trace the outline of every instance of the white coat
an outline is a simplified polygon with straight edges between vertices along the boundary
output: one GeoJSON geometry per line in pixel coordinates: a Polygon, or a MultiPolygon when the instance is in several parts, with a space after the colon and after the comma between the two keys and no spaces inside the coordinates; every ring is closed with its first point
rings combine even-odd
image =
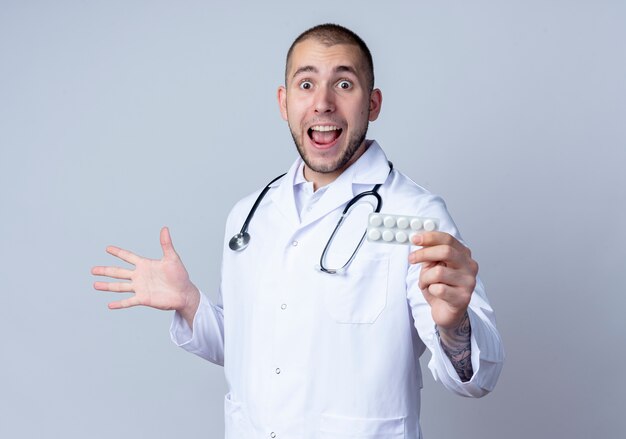
{"type": "MultiPolygon", "coordinates": [[[[408,264],[409,246],[365,242],[346,272],[340,275],[330,275],[316,270],[322,252],[345,204],[357,194],[381,182],[382,212],[439,218],[439,229],[461,239],[441,197],[429,193],[395,169],[390,175],[387,159],[377,143],[373,142],[365,153],[329,186],[325,193],[301,223],[294,200],[294,175],[300,164],[299,158],[285,176],[274,184],[261,203],[249,226],[250,246],[240,253],[228,249],[228,239],[239,231],[259,191],[236,203],[227,220],[219,301],[213,304],[203,295],[191,330],[179,315],[175,315],[171,330],[172,340],[183,348],[217,364],[223,364],[229,391],[225,398],[226,439],[336,439],[340,438],[415,439],[420,437],[419,423],[421,376],[419,358],[427,347],[432,355],[429,367],[435,378],[447,388],[461,395],[479,397],[493,389],[502,366],[503,353],[492,310],[479,279],[470,303],[473,378],[467,382],[461,382],[439,343],[429,306],[418,287],[419,265],[408,264]]],[[[350,235],[351,228],[340,231],[332,249],[339,254],[351,251],[338,236],[350,235]]]]}

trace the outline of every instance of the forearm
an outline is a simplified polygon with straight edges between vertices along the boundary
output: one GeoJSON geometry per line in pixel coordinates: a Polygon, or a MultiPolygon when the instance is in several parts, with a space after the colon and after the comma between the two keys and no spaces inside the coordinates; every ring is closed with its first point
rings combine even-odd
{"type": "Polygon", "coordinates": [[[469,381],[473,375],[473,371],[471,359],[471,327],[469,317],[466,311],[460,323],[456,328],[448,329],[438,328],[442,349],[450,360],[460,379],[464,382],[469,381]]]}

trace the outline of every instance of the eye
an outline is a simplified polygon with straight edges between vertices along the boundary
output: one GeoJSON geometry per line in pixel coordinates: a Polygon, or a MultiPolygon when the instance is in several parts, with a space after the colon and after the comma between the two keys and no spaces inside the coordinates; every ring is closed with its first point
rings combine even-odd
{"type": "Polygon", "coordinates": [[[344,90],[347,90],[352,88],[353,86],[352,82],[351,82],[347,80],[342,80],[336,85],[340,88],[344,90]]]}
{"type": "Polygon", "coordinates": [[[313,85],[310,81],[306,80],[304,81],[302,81],[299,85],[300,89],[306,90],[310,90],[311,89],[313,85]]]}

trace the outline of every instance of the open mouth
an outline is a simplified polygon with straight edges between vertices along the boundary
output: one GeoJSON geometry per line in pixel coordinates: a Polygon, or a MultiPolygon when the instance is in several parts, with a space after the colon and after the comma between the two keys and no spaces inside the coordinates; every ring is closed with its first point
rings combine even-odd
{"type": "Polygon", "coordinates": [[[343,130],[337,126],[333,125],[315,125],[310,128],[307,131],[309,137],[313,142],[317,146],[323,148],[332,146],[340,136],[343,130]]]}

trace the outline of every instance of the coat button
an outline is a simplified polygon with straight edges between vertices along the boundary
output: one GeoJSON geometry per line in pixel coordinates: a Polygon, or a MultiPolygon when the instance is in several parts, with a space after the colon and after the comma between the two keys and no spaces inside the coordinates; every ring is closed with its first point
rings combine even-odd
{"type": "Polygon", "coordinates": [[[271,432],[270,435],[271,438],[276,438],[276,434],[275,432],[271,432]]]}
{"type": "Polygon", "coordinates": [[[292,247],[293,245],[294,247],[298,245],[298,241],[296,240],[295,239],[292,243],[292,247]]]}
{"type": "Polygon", "coordinates": [[[287,305],[283,303],[281,306],[281,309],[284,310],[287,308],[287,305]]]}
{"type": "Polygon", "coordinates": [[[276,368],[275,371],[276,374],[280,374],[281,372],[280,368],[276,368]]]}

